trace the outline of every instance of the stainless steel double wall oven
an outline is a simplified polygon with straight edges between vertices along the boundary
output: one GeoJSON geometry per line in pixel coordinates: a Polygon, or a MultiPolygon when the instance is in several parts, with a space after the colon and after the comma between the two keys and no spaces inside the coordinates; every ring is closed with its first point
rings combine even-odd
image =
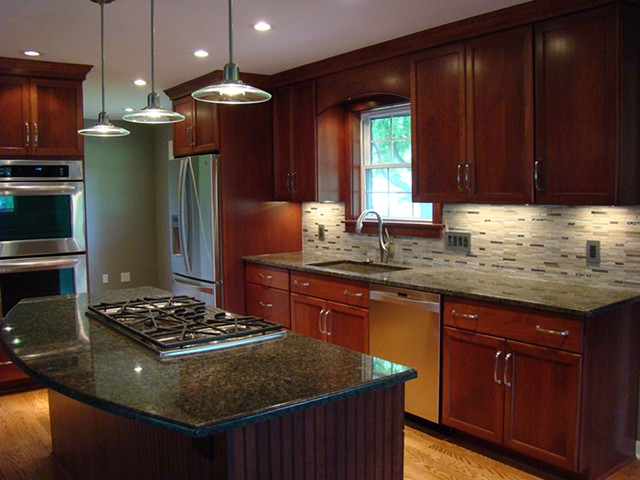
{"type": "Polygon", "coordinates": [[[3,316],[22,298],[51,295],[87,292],[87,277],[83,164],[82,160],[0,160],[0,298],[3,316]]]}

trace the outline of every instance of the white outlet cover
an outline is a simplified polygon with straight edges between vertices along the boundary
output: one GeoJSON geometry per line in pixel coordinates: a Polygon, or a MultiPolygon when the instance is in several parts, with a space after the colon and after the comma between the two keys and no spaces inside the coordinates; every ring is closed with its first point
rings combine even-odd
{"type": "Polygon", "coordinates": [[[130,272],[124,272],[120,274],[121,279],[120,277],[121,282],[125,283],[126,282],[130,282],[130,272]]]}

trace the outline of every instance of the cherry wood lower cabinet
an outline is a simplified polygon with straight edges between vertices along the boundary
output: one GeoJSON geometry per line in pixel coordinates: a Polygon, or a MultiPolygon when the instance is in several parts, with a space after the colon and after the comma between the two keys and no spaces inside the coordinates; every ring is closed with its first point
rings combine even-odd
{"type": "Polygon", "coordinates": [[[288,270],[252,264],[245,264],[246,290],[246,314],[263,318],[280,324],[291,329],[290,308],[289,277],[288,270]]]}
{"type": "Polygon", "coordinates": [[[368,284],[321,275],[302,273],[291,273],[291,322],[293,331],[364,353],[369,353],[369,314],[368,305],[369,299],[368,284]]]}
{"type": "Polygon", "coordinates": [[[444,311],[443,360],[443,394],[442,413],[443,423],[474,436],[589,479],[600,478],[634,459],[638,400],[638,369],[640,336],[636,326],[639,306],[626,306],[589,318],[551,314],[469,300],[446,298],[444,311]]]}
{"type": "Polygon", "coordinates": [[[53,455],[73,479],[92,480],[129,480],[147,478],[162,480],[200,479],[237,480],[262,479],[269,480],[340,479],[361,480],[402,480],[404,445],[404,384],[399,384],[261,422],[236,428],[201,438],[193,438],[156,426],[129,419],[89,406],[50,390],[49,395],[53,455]]]}

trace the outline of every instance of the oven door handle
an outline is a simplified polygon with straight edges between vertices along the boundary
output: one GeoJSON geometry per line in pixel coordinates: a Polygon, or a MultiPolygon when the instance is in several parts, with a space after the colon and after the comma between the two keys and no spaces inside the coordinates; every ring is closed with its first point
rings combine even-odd
{"type": "Polygon", "coordinates": [[[63,269],[75,267],[81,261],[77,258],[61,258],[49,259],[36,258],[32,259],[12,260],[6,260],[0,261],[0,273],[4,274],[9,273],[33,271],[37,271],[45,269],[63,269]]]}
{"type": "Polygon", "coordinates": [[[53,185],[31,184],[27,185],[23,184],[16,184],[2,183],[0,186],[0,193],[11,195],[31,195],[35,193],[42,193],[71,192],[76,191],[78,187],[74,185],[53,185]]]}

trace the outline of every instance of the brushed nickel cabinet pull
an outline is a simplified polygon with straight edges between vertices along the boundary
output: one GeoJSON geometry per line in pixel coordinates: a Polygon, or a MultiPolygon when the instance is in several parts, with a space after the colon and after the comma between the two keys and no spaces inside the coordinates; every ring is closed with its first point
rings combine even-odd
{"type": "Polygon", "coordinates": [[[321,309],[318,315],[318,328],[320,333],[324,335],[325,333],[326,335],[326,330],[323,329],[323,316],[325,312],[325,310],[323,309],[321,309]]]}
{"type": "Polygon", "coordinates": [[[493,374],[494,378],[494,382],[499,385],[501,385],[503,381],[499,378],[497,370],[498,368],[499,359],[503,352],[501,351],[497,351],[495,356],[494,365],[494,372],[493,374]]]}
{"type": "Polygon", "coordinates": [[[33,124],[34,130],[33,139],[34,147],[38,147],[39,137],[38,128],[38,124],[34,122],[33,124]]]}
{"type": "Polygon", "coordinates": [[[479,314],[466,314],[458,312],[454,309],[451,310],[451,315],[462,318],[468,319],[472,319],[474,320],[479,318],[479,314]]]}
{"type": "Polygon", "coordinates": [[[271,303],[265,303],[261,301],[260,300],[259,304],[261,307],[265,308],[273,308],[273,304],[271,303]]]}
{"type": "Polygon", "coordinates": [[[262,279],[271,280],[273,279],[273,276],[271,275],[265,275],[261,273],[258,273],[258,277],[262,279]]]}
{"type": "Polygon", "coordinates": [[[344,291],[344,295],[354,297],[363,297],[363,293],[361,292],[352,292],[346,289],[344,291]]]}
{"type": "Polygon", "coordinates": [[[570,333],[568,330],[561,331],[551,330],[543,328],[539,325],[536,325],[536,331],[539,332],[554,335],[566,337],[568,337],[570,333]]]}
{"type": "Polygon", "coordinates": [[[534,162],[534,182],[535,190],[540,192],[543,191],[542,184],[541,186],[540,179],[540,173],[539,168],[540,170],[541,159],[539,159],[534,162]]]}
{"type": "Polygon", "coordinates": [[[329,330],[328,325],[328,318],[331,312],[331,310],[327,310],[324,315],[324,321],[325,333],[327,336],[331,336],[332,332],[329,330]]]}
{"type": "Polygon", "coordinates": [[[465,180],[466,190],[471,192],[469,179],[470,178],[469,173],[469,169],[470,165],[471,164],[467,163],[465,165],[465,180]]]}
{"type": "MultiPolygon", "coordinates": [[[[512,386],[512,382],[507,381],[507,376],[509,360],[511,359],[512,355],[512,353],[507,353],[505,357],[503,375],[503,382],[506,387],[511,388],[512,386]]],[[[513,366],[512,369],[513,371],[513,366]]]]}
{"type": "Polygon", "coordinates": [[[457,167],[457,182],[458,190],[461,192],[465,191],[464,190],[462,186],[461,180],[461,176],[462,164],[458,164],[457,167]]]}
{"type": "Polygon", "coordinates": [[[297,280],[294,280],[294,284],[303,287],[309,287],[310,285],[310,283],[308,282],[301,282],[297,280]]]}
{"type": "Polygon", "coordinates": [[[30,124],[27,122],[25,122],[25,147],[29,147],[30,145],[30,124]]]}

